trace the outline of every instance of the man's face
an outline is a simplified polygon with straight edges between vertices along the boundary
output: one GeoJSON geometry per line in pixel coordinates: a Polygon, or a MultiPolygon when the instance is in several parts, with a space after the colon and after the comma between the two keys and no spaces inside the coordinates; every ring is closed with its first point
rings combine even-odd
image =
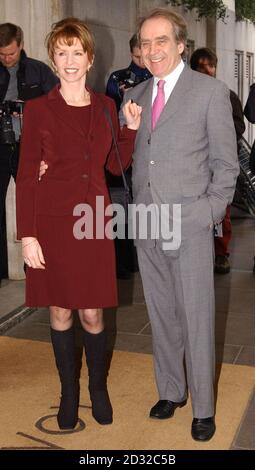
{"type": "Polygon", "coordinates": [[[210,62],[209,60],[205,58],[201,58],[200,60],[199,58],[199,66],[198,64],[197,70],[198,72],[203,73],[215,78],[216,76],[216,66],[211,63],[210,62]]]}
{"type": "Polygon", "coordinates": [[[145,21],[142,26],[140,34],[141,38],[141,48],[142,58],[145,65],[153,75],[159,78],[163,78],[174,70],[181,60],[181,55],[184,49],[184,43],[177,43],[175,39],[172,25],[166,18],[160,17],[158,18],[152,18],[145,21]]]}
{"type": "Polygon", "coordinates": [[[141,68],[145,68],[141,54],[141,51],[139,47],[134,47],[131,54],[132,61],[139,67],[141,68]]]}
{"type": "Polygon", "coordinates": [[[9,68],[14,66],[19,62],[20,58],[21,51],[23,48],[23,43],[21,42],[20,46],[17,45],[17,41],[13,40],[8,46],[0,47],[0,61],[5,67],[9,68]]]}

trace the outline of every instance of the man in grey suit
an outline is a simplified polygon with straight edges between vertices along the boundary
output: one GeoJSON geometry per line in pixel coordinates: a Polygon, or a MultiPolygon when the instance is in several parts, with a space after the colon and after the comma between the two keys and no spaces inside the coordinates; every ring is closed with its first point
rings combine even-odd
{"type": "Polygon", "coordinates": [[[187,388],[183,361],[185,357],[188,386],[192,401],[193,417],[191,432],[194,440],[205,441],[211,439],[215,431],[214,379],[215,357],[214,318],[215,314],[213,270],[214,266],[213,239],[213,225],[222,222],[227,205],[231,203],[239,170],[236,146],[236,140],[228,88],[220,81],[191,70],[182,60],[187,36],[186,24],[181,16],[168,10],[156,9],[141,20],[139,30],[140,42],[143,61],[154,77],[126,93],[125,100],[131,99],[143,107],[141,125],[137,134],[133,162],[133,183],[134,203],[161,208],[163,204],[168,204],[169,210],[161,215],[159,225],[174,224],[173,204],[181,205],[181,244],[174,250],[165,245],[163,235],[152,227],[146,240],[137,238],[136,244],[145,297],[152,328],[155,374],[160,399],[150,411],[150,418],[164,419],[172,417],[176,408],[185,405],[187,398],[187,388]]]}

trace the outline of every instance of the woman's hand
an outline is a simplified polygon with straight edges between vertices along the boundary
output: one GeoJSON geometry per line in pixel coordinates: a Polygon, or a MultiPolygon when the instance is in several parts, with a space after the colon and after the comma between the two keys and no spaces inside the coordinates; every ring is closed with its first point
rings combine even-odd
{"type": "Polygon", "coordinates": [[[44,161],[43,160],[40,162],[39,175],[39,179],[38,177],[39,181],[40,181],[42,177],[46,172],[46,171],[48,168],[48,164],[44,161]]]}
{"type": "Polygon", "coordinates": [[[37,239],[33,237],[26,237],[22,238],[22,254],[26,265],[35,269],[45,269],[45,262],[41,247],[37,239]]]}
{"type": "Polygon", "coordinates": [[[126,122],[128,128],[131,129],[136,130],[138,129],[140,125],[141,117],[142,107],[131,101],[130,99],[123,107],[122,109],[126,122]]]}

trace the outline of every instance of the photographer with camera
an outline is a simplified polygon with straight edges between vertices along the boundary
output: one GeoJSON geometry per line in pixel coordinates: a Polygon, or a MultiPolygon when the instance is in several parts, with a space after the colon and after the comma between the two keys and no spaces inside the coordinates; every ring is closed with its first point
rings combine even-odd
{"type": "Polygon", "coordinates": [[[23,105],[25,101],[47,93],[58,83],[58,79],[47,65],[42,62],[27,57],[23,47],[23,31],[19,26],[9,23],[0,24],[0,279],[7,276],[8,269],[7,264],[6,234],[5,219],[5,200],[8,187],[11,176],[16,180],[19,156],[19,144],[22,122],[23,105]]]}
{"type": "Polygon", "coordinates": [[[137,85],[141,82],[151,78],[151,73],[145,67],[141,58],[141,54],[138,39],[136,33],[131,38],[129,42],[131,58],[132,60],[130,64],[127,68],[116,71],[111,74],[108,80],[106,90],[106,95],[112,98],[116,102],[117,111],[119,111],[123,98],[124,92],[128,89],[137,85]]]}
{"type": "MultiPolygon", "coordinates": [[[[117,110],[119,112],[125,91],[152,77],[151,73],[146,69],[141,57],[141,53],[137,36],[135,33],[129,41],[130,51],[132,61],[127,68],[116,71],[111,74],[107,82],[106,95],[112,98],[115,102],[117,110]]],[[[127,223],[125,228],[126,236],[124,240],[116,238],[115,241],[117,272],[118,279],[131,279],[131,272],[138,271],[138,267],[136,253],[132,240],[129,240],[127,234],[128,230],[127,223]]],[[[114,176],[110,173],[106,173],[108,187],[122,187],[123,183],[122,178],[114,176]]],[[[128,184],[131,189],[131,180],[132,172],[131,167],[124,173],[128,184]]]]}

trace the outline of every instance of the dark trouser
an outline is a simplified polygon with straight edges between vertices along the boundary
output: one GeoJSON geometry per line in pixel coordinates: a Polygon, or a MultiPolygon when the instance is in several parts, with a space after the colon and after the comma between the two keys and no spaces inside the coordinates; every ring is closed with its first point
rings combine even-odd
{"type": "Polygon", "coordinates": [[[134,272],[138,271],[138,264],[136,250],[134,243],[132,239],[128,239],[128,226],[126,223],[125,230],[125,239],[120,239],[116,238],[115,241],[116,256],[117,274],[127,270],[127,271],[134,272]]]}
{"type": "Polygon", "coordinates": [[[0,144],[0,278],[7,277],[8,273],[7,252],[6,232],[5,213],[5,205],[6,195],[11,176],[16,180],[17,172],[18,168],[19,152],[19,145],[6,145],[0,144]]]}
{"type": "Polygon", "coordinates": [[[216,237],[214,238],[215,250],[215,256],[220,255],[227,256],[229,255],[229,251],[228,247],[231,239],[232,233],[231,221],[230,216],[230,210],[231,210],[230,206],[228,206],[226,212],[226,214],[222,222],[222,228],[223,236],[221,237],[216,237]]]}

